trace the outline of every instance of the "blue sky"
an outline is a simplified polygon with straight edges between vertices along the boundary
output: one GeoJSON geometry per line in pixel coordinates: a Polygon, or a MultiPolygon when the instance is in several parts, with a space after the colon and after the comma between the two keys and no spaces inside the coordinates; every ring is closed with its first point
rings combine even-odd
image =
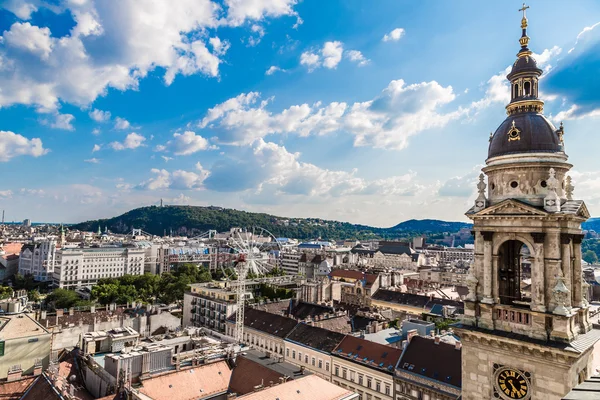
{"type": "MultiPolygon", "coordinates": [[[[5,0],[0,2],[0,203],[8,219],[66,222],[117,215],[135,207],[159,203],[222,206],[289,216],[312,216],[388,227],[409,218],[463,219],[474,198],[476,177],[487,156],[488,136],[503,120],[508,94],[505,69],[514,62],[520,34],[520,1],[464,1],[254,0],[101,0],[5,0]]],[[[596,128],[599,119],[600,3],[594,1],[562,2],[537,0],[528,9],[530,45],[545,73],[540,85],[546,114],[556,125],[564,120],[566,149],[572,163],[576,197],[585,199],[593,215],[600,214],[600,173],[593,152],[600,144],[596,128]]]]}

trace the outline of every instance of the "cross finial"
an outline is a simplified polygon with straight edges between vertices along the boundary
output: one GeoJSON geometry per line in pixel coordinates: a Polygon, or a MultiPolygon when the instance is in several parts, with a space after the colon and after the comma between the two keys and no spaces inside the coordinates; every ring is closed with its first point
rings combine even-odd
{"type": "Polygon", "coordinates": [[[523,13],[523,18],[526,18],[526,10],[530,8],[528,5],[527,7],[525,3],[523,3],[523,7],[517,11],[522,11],[523,13]]]}

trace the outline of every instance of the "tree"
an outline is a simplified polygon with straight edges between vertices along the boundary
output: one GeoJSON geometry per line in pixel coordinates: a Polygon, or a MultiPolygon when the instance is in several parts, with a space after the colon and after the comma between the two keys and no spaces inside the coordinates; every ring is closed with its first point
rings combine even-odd
{"type": "Polygon", "coordinates": [[[38,290],[36,289],[35,289],[28,292],[28,300],[36,303],[40,301],[40,294],[38,290]]]}
{"type": "Polygon", "coordinates": [[[53,304],[55,309],[71,308],[78,305],[82,305],[86,303],[74,291],[65,289],[55,289],[51,294],[46,297],[47,304],[53,304]]]}
{"type": "Polygon", "coordinates": [[[13,289],[7,286],[1,286],[0,289],[0,299],[5,299],[10,298],[13,294],[13,289]]]}
{"type": "Polygon", "coordinates": [[[595,264],[598,263],[598,258],[597,254],[593,251],[592,250],[588,250],[583,253],[583,260],[591,264],[595,264]]]}

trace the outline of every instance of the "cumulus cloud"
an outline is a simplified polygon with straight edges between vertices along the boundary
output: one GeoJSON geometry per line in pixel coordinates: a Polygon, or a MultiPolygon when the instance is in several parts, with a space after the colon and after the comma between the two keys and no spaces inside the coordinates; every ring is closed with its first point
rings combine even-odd
{"type": "Polygon", "coordinates": [[[438,196],[465,197],[472,197],[477,191],[477,187],[478,177],[481,172],[482,165],[478,165],[465,175],[459,176],[455,176],[447,180],[438,188],[438,196]]]}
{"type": "Polygon", "coordinates": [[[99,130],[101,129],[95,128],[92,130],[92,134],[96,136],[99,135],[100,135],[101,131],[99,130]]]}
{"type": "Polygon", "coordinates": [[[142,8],[136,0],[97,0],[53,2],[7,0],[2,5],[21,19],[26,21],[39,8],[46,7],[49,11],[72,16],[74,27],[65,36],[58,36],[47,27],[36,26],[29,22],[15,22],[0,41],[0,61],[11,68],[0,68],[0,108],[16,104],[31,105],[44,112],[57,110],[62,102],[86,107],[98,97],[106,94],[109,89],[123,90],[138,89],[139,81],[155,70],[164,71],[164,81],[169,86],[178,75],[200,74],[211,77],[218,77],[222,57],[230,44],[215,37],[207,38],[205,31],[223,26],[243,26],[248,20],[256,24],[266,18],[274,18],[289,15],[299,18],[293,9],[297,0],[225,0],[224,4],[209,0],[181,0],[177,1],[147,0],[142,8]]]}
{"type": "Polygon", "coordinates": [[[168,141],[165,145],[160,145],[156,147],[155,151],[169,151],[177,155],[189,155],[209,148],[209,144],[208,140],[192,131],[186,131],[183,133],[175,133],[172,140],[168,141]]]}
{"type": "Polygon", "coordinates": [[[402,28],[397,28],[386,34],[383,36],[382,41],[386,42],[393,41],[398,41],[404,36],[405,32],[406,31],[402,28]]]}
{"type": "Polygon", "coordinates": [[[360,66],[364,66],[368,64],[370,60],[364,57],[364,56],[360,51],[356,50],[350,50],[346,52],[346,56],[350,61],[355,62],[360,66]]]}
{"type": "Polygon", "coordinates": [[[71,122],[76,118],[70,114],[60,114],[58,113],[54,115],[54,121],[43,120],[42,123],[49,126],[54,129],[59,129],[72,131],[75,129],[71,122]]]}
{"type": "Polygon", "coordinates": [[[14,194],[12,190],[0,190],[0,199],[8,199],[12,198],[13,194],[14,194]]]}
{"type": "Polygon", "coordinates": [[[25,155],[37,157],[47,154],[49,150],[44,148],[41,139],[37,138],[28,139],[23,136],[10,131],[0,131],[0,162],[6,162],[15,157],[25,155]]]}
{"type": "Polygon", "coordinates": [[[92,151],[92,153],[96,152],[101,150],[101,146],[98,144],[94,144],[92,151]]]}
{"type": "Polygon", "coordinates": [[[101,160],[96,158],[92,158],[88,159],[85,159],[84,162],[89,163],[95,164],[99,164],[101,160]]]}
{"type": "Polygon", "coordinates": [[[440,111],[441,107],[453,101],[455,97],[451,86],[445,87],[434,81],[408,85],[402,80],[392,81],[375,99],[348,105],[342,102],[333,102],[327,105],[321,103],[293,105],[278,113],[274,113],[268,110],[269,100],[260,101],[260,93],[254,92],[240,95],[210,109],[199,124],[202,129],[209,128],[221,143],[241,145],[252,143],[257,139],[274,134],[294,133],[301,136],[320,135],[340,130],[353,134],[355,146],[368,146],[392,149],[401,149],[407,146],[409,137],[427,129],[444,126],[450,121],[464,115],[468,110],[459,109],[445,114],[440,111]]]}
{"type": "Polygon", "coordinates": [[[198,162],[196,165],[196,171],[192,171],[178,170],[170,172],[164,169],[152,169],[151,172],[153,177],[137,186],[138,189],[153,190],[163,190],[170,189],[181,190],[202,189],[204,180],[211,174],[198,162]]]}
{"type": "Polygon", "coordinates": [[[121,151],[127,149],[135,149],[142,146],[146,139],[145,137],[134,132],[128,134],[126,138],[123,142],[113,142],[108,145],[114,150],[121,151]]]}
{"type": "Polygon", "coordinates": [[[125,119],[121,118],[122,117],[118,117],[115,119],[115,123],[114,128],[120,130],[125,130],[130,128],[130,122],[125,119]]]}
{"type": "Polygon", "coordinates": [[[89,113],[90,118],[95,121],[98,122],[105,122],[111,119],[111,113],[108,111],[104,111],[96,109],[95,109],[90,112],[89,113]]]}
{"type": "Polygon", "coordinates": [[[322,64],[325,68],[332,69],[336,68],[342,58],[343,50],[343,44],[339,41],[329,41],[324,44],[321,54],[323,58],[322,64]]]}
{"type": "Polygon", "coordinates": [[[265,73],[265,75],[269,75],[268,76],[272,75],[276,72],[286,72],[288,71],[277,66],[271,66],[265,73]]]}
{"type": "Polygon", "coordinates": [[[306,51],[301,54],[300,63],[300,64],[305,66],[307,67],[309,71],[313,71],[315,69],[319,66],[320,66],[320,57],[318,54],[306,51]]]}

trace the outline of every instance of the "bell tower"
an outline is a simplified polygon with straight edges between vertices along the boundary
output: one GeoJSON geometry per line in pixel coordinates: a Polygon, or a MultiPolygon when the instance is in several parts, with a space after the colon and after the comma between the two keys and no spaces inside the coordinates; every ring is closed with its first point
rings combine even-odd
{"type": "Polygon", "coordinates": [[[526,10],[530,7],[522,6],[520,49],[508,77],[511,89],[511,101],[506,107],[507,117],[490,137],[488,156],[477,186],[479,193],[474,205],[466,214],[473,222],[473,234],[475,238],[475,257],[467,281],[469,291],[463,320],[455,327],[463,343],[462,399],[559,399],[593,372],[592,350],[600,337],[600,330],[593,329],[589,319],[588,287],[582,276],[581,244],[583,235],[580,224],[590,217],[584,202],[573,198],[574,187],[568,174],[572,166],[565,152],[562,123],[558,130],[543,114],[544,102],[538,98],[538,83],[543,71],[539,69],[528,45],[526,10]]]}

